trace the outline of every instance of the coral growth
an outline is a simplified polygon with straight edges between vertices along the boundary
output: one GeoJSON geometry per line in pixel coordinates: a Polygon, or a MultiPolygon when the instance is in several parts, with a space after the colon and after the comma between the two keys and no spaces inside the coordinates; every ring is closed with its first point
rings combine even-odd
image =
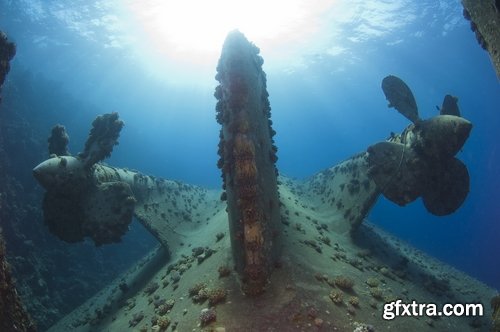
{"type": "MultiPolygon", "coordinates": [[[[216,242],[218,242],[224,238],[225,234],[222,232],[220,232],[216,234],[216,242]]],[[[226,194],[225,192],[222,194],[226,194]]]]}
{"type": "Polygon", "coordinates": [[[206,309],[202,309],[202,310],[199,317],[201,325],[201,326],[205,326],[211,323],[212,322],[216,321],[216,314],[215,309],[211,308],[204,308],[206,309]]]}
{"type": "Polygon", "coordinates": [[[348,303],[354,307],[358,307],[360,302],[358,297],[354,296],[351,296],[350,298],[349,296],[348,303]]]}
{"type": "Polygon", "coordinates": [[[160,304],[156,310],[156,312],[160,315],[164,315],[168,313],[173,307],[175,303],[175,300],[171,299],[170,300],[163,302],[165,303],[160,304]]]}
{"type": "Polygon", "coordinates": [[[233,155],[234,153],[235,158],[240,160],[253,159],[255,155],[255,147],[251,140],[250,140],[243,134],[237,134],[234,140],[233,155]]]}
{"type": "Polygon", "coordinates": [[[383,293],[382,289],[378,287],[373,287],[375,288],[370,288],[370,293],[373,298],[380,300],[383,298],[383,293]]]}
{"type": "Polygon", "coordinates": [[[170,321],[169,317],[165,316],[160,316],[157,321],[157,325],[159,326],[160,330],[161,331],[165,331],[168,327],[170,325],[170,321]]]}
{"type": "Polygon", "coordinates": [[[159,287],[158,283],[153,281],[148,284],[144,290],[144,293],[148,295],[150,295],[154,293],[159,287]]]}
{"type": "Polygon", "coordinates": [[[375,332],[375,328],[371,325],[363,323],[354,322],[354,326],[355,328],[353,332],[375,332]]]}
{"type": "Polygon", "coordinates": [[[200,282],[191,287],[188,292],[194,303],[201,303],[208,299],[210,306],[214,306],[225,301],[227,294],[226,290],[223,288],[213,288],[209,289],[206,284],[207,283],[200,282]]]}
{"type": "Polygon", "coordinates": [[[197,295],[200,291],[201,290],[207,288],[207,287],[206,283],[198,283],[189,289],[189,296],[193,297],[193,296],[197,295]]]}
{"type": "Polygon", "coordinates": [[[206,284],[204,283],[198,283],[189,289],[189,295],[192,299],[194,303],[201,303],[205,301],[208,297],[208,289],[206,284]]]}
{"type": "Polygon", "coordinates": [[[219,278],[223,278],[229,276],[231,273],[231,271],[227,266],[223,265],[218,268],[219,278]]]}
{"type": "Polygon", "coordinates": [[[208,299],[210,306],[214,306],[225,301],[227,296],[227,293],[225,289],[221,288],[216,288],[208,291],[208,299]]]}
{"type": "Polygon", "coordinates": [[[254,180],[257,174],[257,169],[256,165],[254,161],[245,160],[236,163],[236,180],[240,183],[244,182],[245,181],[250,181],[254,180]]]}
{"type": "Polygon", "coordinates": [[[352,289],[353,285],[354,285],[354,281],[348,277],[344,276],[336,276],[334,280],[335,285],[340,288],[346,290],[352,289]]]}
{"type": "Polygon", "coordinates": [[[378,287],[380,282],[379,279],[373,277],[369,277],[366,281],[366,284],[370,287],[378,287]]]}
{"type": "Polygon", "coordinates": [[[336,304],[340,304],[343,303],[343,293],[340,291],[335,289],[331,291],[329,295],[330,299],[336,304]]]}

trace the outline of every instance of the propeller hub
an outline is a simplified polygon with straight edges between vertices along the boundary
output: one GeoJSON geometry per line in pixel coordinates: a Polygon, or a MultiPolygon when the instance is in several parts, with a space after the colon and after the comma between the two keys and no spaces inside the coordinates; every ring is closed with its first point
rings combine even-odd
{"type": "Polygon", "coordinates": [[[69,156],[57,156],[48,159],[36,166],[33,170],[33,175],[38,182],[47,190],[54,190],[65,191],[77,189],[87,177],[83,167],[83,163],[77,158],[69,156]]]}

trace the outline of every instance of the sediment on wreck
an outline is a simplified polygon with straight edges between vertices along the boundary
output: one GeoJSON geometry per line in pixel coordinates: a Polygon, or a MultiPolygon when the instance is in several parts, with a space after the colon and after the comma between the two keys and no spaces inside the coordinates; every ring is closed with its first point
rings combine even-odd
{"type": "Polygon", "coordinates": [[[218,167],[222,170],[223,186],[224,191],[220,199],[227,200],[227,209],[230,229],[232,250],[235,267],[241,278],[243,292],[248,295],[256,295],[264,291],[274,265],[280,254],[279,236],[280,232],[280,216],[277,184],[276,155],[277,149],[272,138],[276,132],[272,129],[271,112],[266,85],[266,76],[262,69],[263,60],[257,47],[248,41],[240,31],[233,31],[226,38],[218,65],[216,78],[220,84],[216,87],[215,95],[217,99],[216,112],[217,121],[221,124],[218,167]]]}

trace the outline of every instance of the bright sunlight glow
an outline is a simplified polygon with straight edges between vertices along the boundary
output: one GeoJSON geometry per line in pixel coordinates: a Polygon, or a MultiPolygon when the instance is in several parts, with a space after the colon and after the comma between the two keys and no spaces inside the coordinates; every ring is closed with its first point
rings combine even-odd
{"type": "Polygon", "coordinates": [[[285,49],[289,52],[295,48],[300,48],[300,44],[308,40],[310,36],[318,32],[320,23],[318,16],[332,6],[333,0],[171,0],[144,0],[140,1],[131,1],[127,4],[128,10],[146,37],[145,42],[162,56],[174,61],[202,65],[209,62],[213,67],[214,59],[218,58],[223,41],[229,31],[238,29],[268,54],[285,49]]]}

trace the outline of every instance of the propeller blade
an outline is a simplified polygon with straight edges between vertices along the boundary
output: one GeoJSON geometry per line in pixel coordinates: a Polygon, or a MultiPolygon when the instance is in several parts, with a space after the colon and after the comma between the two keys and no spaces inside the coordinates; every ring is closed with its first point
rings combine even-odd
{"type": "Polygon", "coordinates": [[[393,107],[400,113],[414,123],[419,122],[418,110],[416,102],[412,92],[411,91],[404,81],[397,77],[392,75],[389,75],[383,79],[382,84],[382,89],[386,97],[389,102],[389,107],[393,107]]]}
{"type": "Polygon", "coordinates": [[[424,191],[422,195],[423,202],[428,211],[435,215],[440,216],[451,214],[459,208],[467,197],[469,190],[469,174],[465,164],[455,158],[451,158],[443,162],[436,163],[435,167],[430,167],[430,173],[426,178],[424,186],[424,191]]]}
{"type": "Polygon", "coordinates": [[[128,231],[128,227],[132,220],[136,200],[129,185],[124,182],[107,182],[98,185],[88,194],[83,204],[83,208],[85,216],[85,220],[82,226],[85,236],[89,236],[97,246],[110,243],[120,242],[123,235],[128,231]]]}
{"type": "Polygon", "coordinates": [[[461,117],[460,112],[458,105],[458,98],[450,95],[446,95],[444,98],[441,109],[440,110],[440,115],[452,115],[461,117]]]}
{"type": "Polygon", "coordinates": [[[69,137],[64,126],[59,124],[57,124],[52,128],[50,137],[48,139],[48,145],[49,155],[65,156],[69,156],[71,155],[68,150],[69,137]]]}
{"type": "Polygon", "coordinates": [[[109,243],[120,242],[122,236],[128,231],[128,227],[132,220],[136,200],[129,185],[124,182],[107,182],[83,189],[79,192],[71,193],[53,190],[46,191],[43,202],[44,220],[50,231],[64,241],[71,243],[83,241],[85,237],[90,237],[97,246],[109,243]]]}
{"type": "Polygon", "coordinates": [[[421,193],[421,183],[420,179],[425,169],[425,165],[411,149],[401,143],[385,142],[381,142],[368,147],[369,176],[376,184],[386,198],[399,205],[403,206],[415,200],[421,193]]]}
{"type": "Polygon", "coordinates": [[[420,133],[420,139],[413,144],[413,148],[420,154],[424,154],[431,159],[446,159],[454,157],[458,153],[465,143],[469,136],[472,127],[472,123],[464,118],[450,115],[440,115],[427,120],[421,121],[418,125],[420,133]]]}
{"type": "Polygon", "coordinates": [[[115,112],[98,116],[92,123],[93,127],[85,144],[85,147],[83,152],[79,154],[79,157],[84,160],[85,166],[89,168],[96,163],[110,156],[114,146],[118,144],[118,140],[120,132],[125,123],[118,118],[118,113],[115,112]]]}

